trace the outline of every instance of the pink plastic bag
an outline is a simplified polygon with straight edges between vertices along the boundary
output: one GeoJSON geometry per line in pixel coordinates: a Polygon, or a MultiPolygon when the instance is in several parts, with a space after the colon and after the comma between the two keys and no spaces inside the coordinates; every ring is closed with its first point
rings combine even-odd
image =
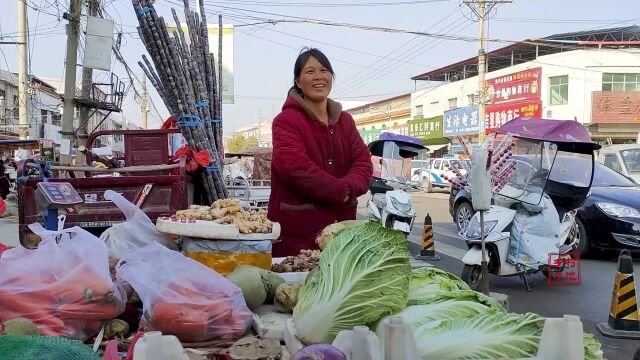
{"type": "Polygon", "coordinates": [[[30,229],[42,239],[37,249],[31,250],[19,247],[5,251],[0,258],[0,321],[21,317],[26,318],[35,323],[42,335],[65,336],[84,341],[99,332],[103,322],[116,317],[123,311],[126,303],[126,296],[120,287],[114,285],[109,272],[106,246],[94,235],[78,227],[63,229],[65,216],[60,216],[58,232],[46,230],[39,224],[30,225],[30,229]]]}
{"type": "Polygon", "coordinates": [[[139,326],[146,331],[159,331],[167,335],[174,335],[185,342],[197,342],[215,339],[234,340],[244,335],[250,326],[252,319],[252,313],[247,307],[240,289],[220,274],[178,252],[170,250],[154,242],[122,258],[117,267],[117,278],[130,284],[140,297],[143,303],[143,315],[139,326]]]}

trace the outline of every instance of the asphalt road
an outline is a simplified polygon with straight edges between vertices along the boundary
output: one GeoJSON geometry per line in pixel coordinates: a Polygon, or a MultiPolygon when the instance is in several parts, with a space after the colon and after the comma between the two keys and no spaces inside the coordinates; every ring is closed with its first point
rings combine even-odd
{"type": "MultiPolygon", "coordinates": [[[[530,293],[518,277],[502,277],[490,276],[490,291],[508,295],[510,311],[520,313],[533,312],[546,317],[561,317],[566,314],[577,315],[581,318],[585,331],[594,334],[603,345],[604,354],[607,359],[633,359],[633,355],[640,345],[640,341],[614,339],[602,336],[595,327],[598,323],[607,321],[614,279],[617,269],[617,256],[604,254],[595,258],[581,259],[581,284],[576,286],[557,286],[549,285],[545,277],[540,273],[529,276],[529,280],[536,284],[530,293]]],[[[463,264],[461,260],[467,249],[466,244],[457,238],[457,231],[448,212],[448,192],[413,194],[414,208],[418,215],[415,226],[409,238],[411,252],[418,255],[424,218],[428,212],[432,219],[437,253],[441,256],[441,260],[430,262],[434,266],[458,275],[462,272],[463,264]]],[[[636,258],[635,274],[636,285],[640,284],[637,280],[640,275],[640,260],[636,258]]],[[[361,206],[361,211],[366,210],[361,206]]]]}

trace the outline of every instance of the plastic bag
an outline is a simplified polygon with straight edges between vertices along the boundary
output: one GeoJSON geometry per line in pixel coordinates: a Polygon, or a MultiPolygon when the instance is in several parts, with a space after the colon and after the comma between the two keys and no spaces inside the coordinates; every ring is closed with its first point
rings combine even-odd
{"type": "Polygon", "coordinates": [[[272,262],[272,242],[269,240],[253,241],[231,240],[201,240],[190,238],[183,238],[182,250],[186,256],[201,263],[219,273],[225,276],[232,272],[238,265],[249,265],[258,267],[267,270],[271,270],[272,262]]]}
{"type": "Polygon", "coordinates": [[[120,224],[115,225],[103,232],[99,239],[104,241],[109,251],[109,255],[115,259],[119,259],[135,250],[143,247],[151,243],[156,242],[171,249],[176,249],[175,243],[166,235],[158,231],[153,223],[145,213],[121,195],[111,190],[106,190],[104,196],[104,198],[113,202],[122,212],[125,215],[126,221],[120,224]]]}
{"type": "Polygon", "coordinates": [[[160,331],[164,334],[174,335],[184,342],[199,342],[213,339],[234,340],[244,335],[252,322],[252,313],[247,307],[240,289],[221,275],[194,260],[190,259],[178,252],[170,250],[158,244],[153,243],[123,257],[118,264],[116,271],[118,279],[128,282],[138,294],[143,303],[143,314],[140,324],[141,329],[149,331],[160,331]]]}
{"type": "Polygon", "coordinates": [[[16,318],[25,318],[31,320],[38,328],[42,335],[65,336],[84,341],[99,332],[103,321],[114,318],[124,311],[127,297],[119,286],[114,285],[109,273],[107,248],[97,237],[78,227],[63,229],[64,216],[60,216],[58,231],[45,230],[40,224],[33,224],[29,226],[34,233],[42,238],[37,249],[31,250],[21,247],[5,250],[0,259],[0,321],[16,318]]]}

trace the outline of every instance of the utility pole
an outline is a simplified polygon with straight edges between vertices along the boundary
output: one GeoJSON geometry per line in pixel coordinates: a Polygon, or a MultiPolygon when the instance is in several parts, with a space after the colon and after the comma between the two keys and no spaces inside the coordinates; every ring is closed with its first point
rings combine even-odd
{"type": "Polygon", "coordinates": [[[19,82],[18,87],[19,133],[19,139],[29,139],[29,129],[27,101],[28,77],[27,67],[28,63],[27,38],[27,29],[26,25],[27,21],[27,11],[26,0],[18,0],[18,31],[19,35],[18,54],[18,80],[19,82]]]}
{"type": "Polygon", "coordinates": [[[63,123],[62,136],[63,142],[62,146],[68,146],[69,153],[64,153],[61,150],[61,164],[68,165],[71,161],[71,144],[73,140],[74,131],[74,117],[75,113],[74,108],[75,103],[74,99],[75,95],[76,80],[77,53],[80,22],[81,6],[82,0],[70,0],[70,12],[64,14],[64,18],[68,20],[67,29],[67,43],[65,73],[65,88],[63,102],[63,123]]]}
{"type": "Polygon", "coordinates": [[[485,79],[487,68],[484,32],[486,15],[498,4],[509,3],[513,2],[510,0],[465,0],[462,2],[469,6],[478,18],[479,26],[479,40],[478,63],[478,104],[479,132],[479,144],[481,144],[485,136],[485,118],[487,97],[485,79]]]}
{"type": "Polygon", "coordinates": [[[146,76],[143,76],[143,80],[142,85],[143,85],[142,104],[141,104],[143,119],[143,125],[144,129],[148,129],[148,117],[150,110],[149,103],[149,99],[147,85],[147,80],[146,76]]]}
{"type": "MultiPolygon", "coordinates": [[[[90,108],[84,105],[79,105],[79,112],[80,116],[79,120],[78,137],[77,147],[85,146],[89,134],[88,130],[90,122],[89,119],[91,112],[90,108]]],[[[86,99],[90,98],[92,90],[93,84],[92,78],[93,74],[93,69],[84,65],[82,72],[81,89],[81,98],[86,99]]],[[[96,17],[99,5],[99,0],[87,0],[87,15],[96,17]]],[[[86,163],[85,156],[82,152],[76,152],[76,164],[82,166],[86,163]]]]}

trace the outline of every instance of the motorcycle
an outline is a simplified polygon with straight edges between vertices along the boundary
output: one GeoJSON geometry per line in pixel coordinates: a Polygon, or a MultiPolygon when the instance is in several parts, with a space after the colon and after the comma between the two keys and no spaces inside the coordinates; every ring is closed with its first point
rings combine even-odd
{"type": "MultiPolygon", "coordinates": [[[[588,196],[593,176],[594,160],[593,151],[599,149],[599,145],[592,143],[589,135],[585,128],[575,121],[533,120],[518,118],[507,123],[495,131],[494,137],[512,136],[514,144],[510,152],[514,170],[492,197],[493,201],[488,211],[478,212],[473,216],[468,226],[457,234],[470,248],[462,260],[464,264],[461,278],[475,290],[481,289],[482,269],[481,229],[485,235],[486,253],[488,272],[497,276],[519,276],[529,292],[535,284],[529,282],[525,276],[542,271],[547,277],[564,270],[565,260],[571,258],[579,237],[575,218],[577,210],[588,196]],[[484,229],[479,225],[482,214],[484,218],[484,229]]],[[[473,166],[485,166],[485,164],[473,164],[473,166]]],[[[473,180],[470,185],[473,189],[473,180]]]]}
{"type": "Polygon", "coordinates": [[[370,194],[367,206],[368,220],[379,222],[383,227],[397,230],[403,232],[407,236],[412,230],[416,216],[415,210],[413,210],[411,197],[408,192],[420,190],[420,183],[409,180],[411,176],[411,160],[418,156],[425,148],[418,139],[407,136],[383,132],[377,140],[369,144],[369,148],[372,154],[372,160],[374,164],[374,174],[370,188],[370,194]]]}

